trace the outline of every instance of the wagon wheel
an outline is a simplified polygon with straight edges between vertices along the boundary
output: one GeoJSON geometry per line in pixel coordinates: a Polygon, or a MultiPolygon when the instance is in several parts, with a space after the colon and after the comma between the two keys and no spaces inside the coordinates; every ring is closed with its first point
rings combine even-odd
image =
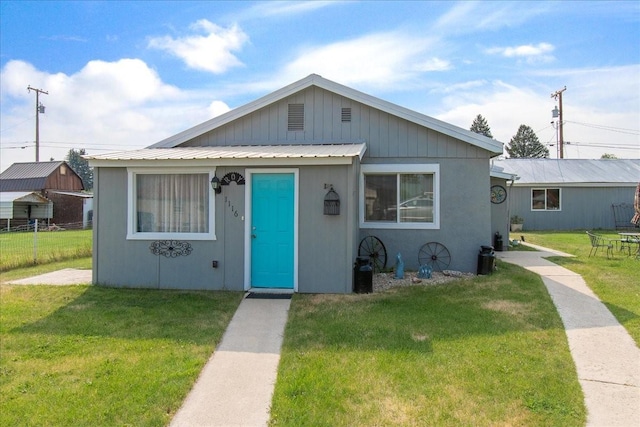
{"type": "Polygon", "coordinates": [[[360,241],[358,252],[358,256],[369,256],[373,265],[373,269],[374,273],[380,272],[386,268],[387,258],[387,252],[385,247],[381,240],[374,236],[368,236],[360,241]]]}
{"type": "Polygon", "coordinates": [[[443,245],[437,242],[430,242],[425,244],[420,248],[418,256],[420,266],[425,265],[431,267],[434,271],[436,270],[441,271],[445,269],[450,265],[451,257],[447,248],[443,245]]]}

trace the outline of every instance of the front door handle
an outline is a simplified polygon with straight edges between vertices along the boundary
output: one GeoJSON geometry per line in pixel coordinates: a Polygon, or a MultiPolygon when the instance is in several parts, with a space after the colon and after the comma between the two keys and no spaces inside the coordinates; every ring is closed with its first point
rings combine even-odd
{"type": "Polygon", "coordinates": [[[254,240],[257,236],[255,234],[252,234],[251,236],[254,240]]]}

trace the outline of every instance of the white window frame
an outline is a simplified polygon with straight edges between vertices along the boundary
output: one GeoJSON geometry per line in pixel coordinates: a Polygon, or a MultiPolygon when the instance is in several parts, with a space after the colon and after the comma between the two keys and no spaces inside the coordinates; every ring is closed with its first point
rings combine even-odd
{"type": "Polygon", "coordinates": [[[558,187],[545,187],[543,188],[531,188],[530,197],[530,206],[531,212],[558,212],[562,211],[562,188],[558,187]],[[547,190],[558,190],[558,198],[559,196],[558,205],[558,209],[549,209],[547,206],[547,190]],[[544,191],[545,193],[544,202],[545,200],[545,205],[544,209],[533,209],[533,191],[544,191]]]}
{"type": "Polygon", "coordinates": [[[142,232],[136,231],[137,218],[136,193],[136,176],[146,174],[161,174],[165,175],[184,174],[208,174],[209,183],[215,174],[215,168],[170,168],[127,168],[128,180],[127,232],[126,240],[216,240],[215,229],[215,193],[209,185],[208,190],[209,214],[208,223],[208,233],[162,232],[142,232]]]}
{"type": "MultiPolygon", "coordinates": [[[[359,224],[360,228],[369,229],[440,229],[440,178],[440,164],[366,164],[361,166],[359,189],[359,224]],[[365,174],[387,174],[391,175],[414,174],[433,174],[433,222],[428,223],[412,222],[379,222],[365,221],[365,174]]],[[[399,187],[399,178],[396,183],[399,187]]],[[[398,214],[397,221],[401,218],[398,214]]]]}

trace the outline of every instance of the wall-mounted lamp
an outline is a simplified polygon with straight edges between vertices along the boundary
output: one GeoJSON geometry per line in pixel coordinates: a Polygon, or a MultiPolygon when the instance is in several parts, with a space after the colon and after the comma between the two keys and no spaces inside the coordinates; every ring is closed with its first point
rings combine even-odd
{"type": "Polygon", "coordinates": [[[212,188],[216,194],[220,194],[222,190],[221,183],[219,179],[214,175],[210,182],[212,188]]]}
{"type": "Polygon", "coordinates": [[[340,215],[340,200],[338,195],[333,188],[333,185],[329,184],[325,184],[325,190],[328,186],[330,188],[324,199],[324,215],[340,215]]]}

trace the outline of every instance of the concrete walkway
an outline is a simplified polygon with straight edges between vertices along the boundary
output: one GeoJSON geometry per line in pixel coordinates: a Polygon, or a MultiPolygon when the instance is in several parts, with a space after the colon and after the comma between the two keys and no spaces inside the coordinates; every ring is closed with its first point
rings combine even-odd
{"type": "Polygon", "coordinates": [[[550,256],[571,256],[554,250],[527,244],[536,248],[541,252],[520,251],[496,252],[498,259],[515,264],[540,275],[559,313],[565,328],[571,354],[575,363],[579,380],[585,397],[585,404],[588,412],[587,427],[640,426],[640,350],[627,332],[586,284],[580,275],[544,259],[550,256]]]}
{"type": "Polygon", "coordinates": [[[68,268],[31,277],[7,282],[7,284],[43,285],[64,285],[87,284],[92,284],[92,270],[84,270],[68,268]]]}
{"type": "Polygon", "coordinates": [[[230,323],[219,345],[205,366],[194,386],[170,424],[171,427],[217,426],[266,426],[269,420],[271,400],[276,379],[281,347],[291,299],[244,298],[230,323]]]}

